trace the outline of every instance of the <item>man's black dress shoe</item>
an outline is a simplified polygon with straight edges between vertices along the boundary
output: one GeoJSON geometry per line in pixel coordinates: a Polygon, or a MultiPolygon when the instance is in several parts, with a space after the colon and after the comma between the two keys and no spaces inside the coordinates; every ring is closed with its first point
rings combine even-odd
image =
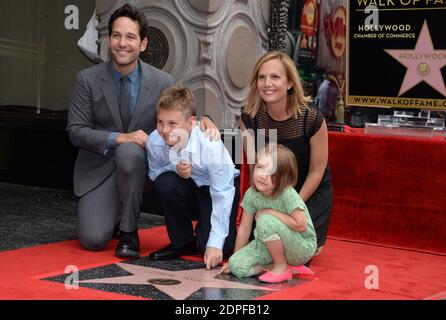
{"type": "Polygon", "coordinates": [[[120,238],[121,233],[120,228],[120,221],[115,227],[113,233],[112,239],[114,239],[119,240],[120,238]]]}
{"type": "Polygon", "coordinates": [[[128,233],[120,231],[119,240],[115,253],[116,257],[129,259],[130,258],[138,258],[140,255],[140,250],[139,241],[138,230],[128,233]]]}
{"type": "Polygon", "coordinates": [[[183,255],[196,254],[197,252],[197,248],[196,244],[192,244],[185,246],[178,250],[174,250],[171,243],[165,247],[159,250],[152,252],[149,256],[150,259],[157,260],[172,260],[177,259],[181,256],[183,255]]]}

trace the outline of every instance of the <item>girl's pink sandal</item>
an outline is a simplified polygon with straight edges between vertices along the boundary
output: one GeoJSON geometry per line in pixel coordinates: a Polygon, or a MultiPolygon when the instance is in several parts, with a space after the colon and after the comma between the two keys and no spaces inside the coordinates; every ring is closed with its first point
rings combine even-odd
{"type": "Polygon", "coordinates": [[[286,272],[279,274],[274,274],[269,271],[266,272],[258,278],[260,281],[268,283],[277,283],[291,280],[292,278],[292,273],[289,267],[286,272]]]}
{"type": "Polygon", "coordinates": [[[313,276],[316,274],[310,269],[304,265],[299,265],[301,266],[289,266],[289,270],[290,269],[292,274],[295,275],[313,276]]]}

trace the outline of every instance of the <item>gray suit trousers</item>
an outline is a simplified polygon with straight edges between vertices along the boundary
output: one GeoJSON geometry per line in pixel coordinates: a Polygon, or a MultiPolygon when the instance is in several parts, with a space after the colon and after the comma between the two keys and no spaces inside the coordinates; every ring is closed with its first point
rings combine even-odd
{"type": "Polygon", "coordinates": [[[138,229],[138,224],[143,197],[143,192],[148,170],[146,151],[134,143],[126,143],[117,147],[115,151],[114,160],[115,169],[112,172],[102,183],[79,199],[77,211],[78,215],[79,231],[79,237],[82,244],[87,250],[98,251],[104,249],[112,238],[115,226],[120,222],[120,230],[127,232],[131,232],[138,229]]]}

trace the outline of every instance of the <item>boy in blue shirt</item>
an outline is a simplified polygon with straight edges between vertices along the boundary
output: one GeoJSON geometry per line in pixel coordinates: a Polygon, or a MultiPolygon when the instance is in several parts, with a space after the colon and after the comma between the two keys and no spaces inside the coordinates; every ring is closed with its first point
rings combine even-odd
{"type": "Polygon", "coordinates": [[[230,256],[234,249],[236,234],[236,220],[238,200],[239,173],[222,141],[210,141],[196,125],[196,103],[191,90],[183,86],[176,86],[165,90],[160,97],[157,107],[157,129],[150,134],[147,143],[149,170],[149,177],[154,183],[154,191],[160,208],[163,212],[169,237],[171,241],[169,245],[150,254],[150,258],[157,260],[168,260],[177,258],[182,255],[196,253],[197,246],[204,259],[207,269],[215,267],[226,257],[230,256]],[[192,219],[198,219],[194,233],[192,219]]]}

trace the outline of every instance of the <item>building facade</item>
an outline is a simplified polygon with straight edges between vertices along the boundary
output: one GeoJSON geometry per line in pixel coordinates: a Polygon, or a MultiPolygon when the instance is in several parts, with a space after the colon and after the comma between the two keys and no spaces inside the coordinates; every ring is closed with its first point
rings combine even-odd
{"type": "Polygon", "coordinates": [[[115,0],[96,0],[96,13],[101,21],[98,26],[99,36],[99,54],[103,60],[109,59],[108,38],[108,20],[113,11],[126,3],[131,3],[144,12],[148,20],[150,29],[148,50],[140,57],[145,61],[171,74],[176,82],[189,86],[193,91],[197,101],[199,114],[209,114],[220,128],[237,128],[241,109],[244,105],[247,95],[249,76],[258,57],[265,52],[268,42],[268,30],[270,11],[270,0],[139,0],[135,1],[115,0]]]}

